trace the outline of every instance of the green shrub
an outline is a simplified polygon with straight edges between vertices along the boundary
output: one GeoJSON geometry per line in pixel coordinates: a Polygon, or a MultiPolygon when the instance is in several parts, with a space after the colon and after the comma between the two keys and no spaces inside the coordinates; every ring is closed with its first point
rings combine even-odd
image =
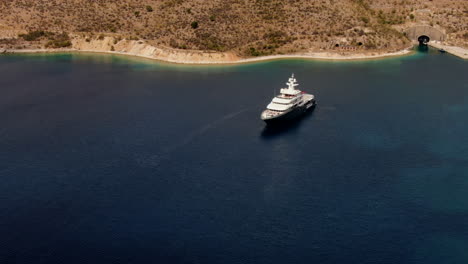
{"type": "Polygon", "coordinates": [[[252,47],[248,50],[248,54],[251,56],[252,56],[256,57],[261,55],[261,53],[254,48],[252,47]]]}
{"type": "Polygon", "coordinates": [[[198,27],[199,26],[197,21],[195,21],[191,23],[191,27],[194,29],[197,29],[198,27]]]}
{"type": "Polygon", "coordinates": [[[149,12],[153,12],[153,10],[152,6],[147,5],[146,7],[146,11],[149,12]]]}
{"type": "Polygon", "coordinates": [[[63,48],[72,46],[72,45],[71,41],[67,40],[63,41],[59,40],[52,40],[54,41],[49,41],[46,45],[47,48],[63,48]]]}
{"type": "Polygon", "coordinates": [[[46,32],[44,31],[33,31],[26,34],[20,34],[19,37],[22,37],[24,40],[29,41],[34,41],[46,35],[46,32]]]}
{"type": "Polygon", "coordinates": [[[57,35],[53,38],[55,39],[50,40],[46,45],[47,48],[63,48],[72,46],[72,44],[69,37],[67,33],[64,33],[57,35]]]}

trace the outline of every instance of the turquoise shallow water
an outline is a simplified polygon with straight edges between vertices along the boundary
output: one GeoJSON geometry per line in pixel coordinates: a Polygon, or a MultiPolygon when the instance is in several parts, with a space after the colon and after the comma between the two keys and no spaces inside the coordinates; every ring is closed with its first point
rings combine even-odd
{"type": "Polygon", "coordinates": [[[196,66],[163,64],[138,59],[96,54],[21,55],[0,56],[0,232],[0,263],[412,263],[467,263],[468,225],[468,69],[466,61],[431,50],[409,56],[370,61],[330,62],[302,60],[283,60],[233,66],[196,66]],[[266,129],[258,115],[293,71],[303,90],[314,93],[319,101],[316,110],[297,122],[281,129],[266,129]]]}

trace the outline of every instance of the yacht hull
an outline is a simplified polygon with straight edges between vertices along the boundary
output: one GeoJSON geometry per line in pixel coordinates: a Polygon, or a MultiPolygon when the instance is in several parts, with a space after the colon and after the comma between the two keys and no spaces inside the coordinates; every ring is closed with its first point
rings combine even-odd
{"type": "Polygon", "coordinates": [[[264,119],[263,119],[266,123],[268,125],[282,124],[296,120],[301,117],[301,116],[307,112],[312,110],[315,108],[316,104],[315,100],[312,101],[304,104],[305,105],[298,106],[291,110],[281,115],[272,118],[264,119]]]}

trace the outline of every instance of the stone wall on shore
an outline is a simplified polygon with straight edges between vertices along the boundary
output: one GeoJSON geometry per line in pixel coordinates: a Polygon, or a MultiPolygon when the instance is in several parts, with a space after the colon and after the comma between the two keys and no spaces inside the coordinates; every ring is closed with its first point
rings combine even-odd
{"type": "Polygon", "coordinates": [[[413,26],[405,30],[405,32],[407,36],[410,40],[417,40],[420,36],[424,35],[429,37],[430,39],[431,40],[442,41],[446,40],[446,35],[443,31],[431,26],[427,25],[416,25],[418,26],[413,26]]]}

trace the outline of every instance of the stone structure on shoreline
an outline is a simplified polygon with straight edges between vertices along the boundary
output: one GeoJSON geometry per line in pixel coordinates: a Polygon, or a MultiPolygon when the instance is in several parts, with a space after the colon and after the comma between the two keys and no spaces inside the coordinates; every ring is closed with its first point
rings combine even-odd
{"type": "Polygon", "coordinates": [[[409,39],[413,41],[417,41],[419,37],[423,36],[427,36],[431,39],[429,40],[441,41],[445,41],[446,39],[446,35],[443,31],[442,29],[438,29],[435,27],[427,25],[417,25],[408,28],[404,31],[406,35],[409,39]]]}

